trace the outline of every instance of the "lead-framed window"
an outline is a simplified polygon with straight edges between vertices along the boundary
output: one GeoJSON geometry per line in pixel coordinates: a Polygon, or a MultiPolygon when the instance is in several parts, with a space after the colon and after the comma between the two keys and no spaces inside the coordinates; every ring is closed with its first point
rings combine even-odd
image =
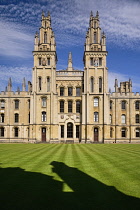
{"type": "Polygon", "coordinates": [[[72,113],[72,108],[73,102],[72,101],[68,101],[68,112],[71,113],[72,113]]]}
{"type": "Polygon", "coordinates": [[[64,101],[62,99],[60,102],[60,113],[64,113],[64,101]]]}
{"type": "Polygon", "coordinates": [[[76,138],[79,138],[80,136],[80,126],[78,125],[76,125],[76,138]]]}
{"type": "Polygon", "coordinates": [[[42,107],[46,107],[46,97],[43,97],[42,100],[42,107]]]}
{"type": "Polygon", "coordinates": [[[64,138],[64,125],[59,126],[61,127],[61,138],[64,138]]]}
{"type": "Polygon", "coordinates": [[[0,116],[0,122],[3,123],[4,123],[5,117],[4,113],[3,112],[0,116]]]}
{"type": "Polygon", "coordinates": [[[60,87],[60,96],[64,96],[64,87],[60,87]]]}
{"type": "Polygon", "coordinates": [[[99,118],[99,113],[98,112],[94,112],[94,122],[98,122],[99,118]]]}
{"type": "Polygon", "coordinates": [[[14,136],[17,137],[19,136],[19,131],[18,127],[15,127],[14,130],[14,136]]]}
{"type": "Polygon", "coordinates": [[[73,94],[73,88],[72,87],[68,87],[68,96],[72,96],[73,94]]]}
{"type": "Polygon", "coordinates": [[[0,137],[4,137],[4,127],[0,127],[0,137]]]}
{"type": "Polygon", "coordinates": [[[76,113],[80,113],[81,111],[81,101],[76,101],[76,113]]]}
{"type": "Polygon", "coordinates": [[[96,96],[94,99],[94,107],[98,107],[99,103],[99,100],[96,96]]]}
{"type": "Polygon", "coordinates": [[[81,96],[81,87],[76,87],[76,96],[81,96]]]}
{"type": "Polygon", "coordinates": [[[5,108],[5,100],[1,100],[0,103],[1,101],[0,105],[2,110],[3,109],[5,108]]]}
{"type": "Polygon", "coordinates": [[[46,112],[43,111],[42,114],[42,122],[46,122],[46,112]]]}

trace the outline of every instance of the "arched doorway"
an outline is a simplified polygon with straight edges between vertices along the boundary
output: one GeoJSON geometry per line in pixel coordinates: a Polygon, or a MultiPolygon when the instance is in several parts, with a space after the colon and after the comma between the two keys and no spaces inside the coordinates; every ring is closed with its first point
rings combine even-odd
{"type": "Polygon", "coordinates": [[[43,127],[41,133],[42,131],[42,142],[46,142],[46,129],[47,128],[43,127]]]}
{"type": "Polygon", "coordinates": [[[98,136],[99,136],[98,132],[98,128],[94,128],[94,142],[98,142],[98,136]]]}
{"type": "Polygon", "coordinates": [[[67,126],[67,138],[73,138],[73,124],[72,123],[68,123],[67,126]]]}

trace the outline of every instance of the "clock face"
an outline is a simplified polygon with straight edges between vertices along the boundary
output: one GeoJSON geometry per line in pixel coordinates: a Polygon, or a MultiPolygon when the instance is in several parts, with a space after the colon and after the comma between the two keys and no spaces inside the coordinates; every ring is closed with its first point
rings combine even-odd
{"type": "Polygon", "coordinates": [[[42,61],[42,65],[45,66],[46,64],[46,60],[44,58],[42,61]]]}

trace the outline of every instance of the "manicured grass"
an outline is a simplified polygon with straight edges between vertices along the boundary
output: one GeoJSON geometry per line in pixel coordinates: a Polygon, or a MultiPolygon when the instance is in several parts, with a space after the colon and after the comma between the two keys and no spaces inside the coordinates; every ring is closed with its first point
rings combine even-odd
{"type": "Polygon", "coordinates": [[[115,144],[109,145],[81,145],[59,144],[0,144],[0,209],[12,210],[32,209],[52,209],[61,210],[70,209],[82,209],[86,210],[97,209],[118,209],[116,210],[125,209],[140,209],[140,145],[119,145],[115,144]]]}

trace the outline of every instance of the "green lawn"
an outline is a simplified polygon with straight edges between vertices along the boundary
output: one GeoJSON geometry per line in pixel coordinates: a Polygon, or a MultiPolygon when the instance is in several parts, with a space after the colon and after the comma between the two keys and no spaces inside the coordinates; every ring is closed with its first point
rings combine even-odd
{"type": "Polygon", "coordinates": [[[120,210],[129,209],[133,210],[140,209],[140,145],[127,144],[123,145],[118,144],[102,145],[54,144],[0,144],[0,209],[12,210],[31,209],[29,210],[38,209],[57,209],[55,210],[80,209],[88,210],[95,209],[115,209],[120,210]]]}

